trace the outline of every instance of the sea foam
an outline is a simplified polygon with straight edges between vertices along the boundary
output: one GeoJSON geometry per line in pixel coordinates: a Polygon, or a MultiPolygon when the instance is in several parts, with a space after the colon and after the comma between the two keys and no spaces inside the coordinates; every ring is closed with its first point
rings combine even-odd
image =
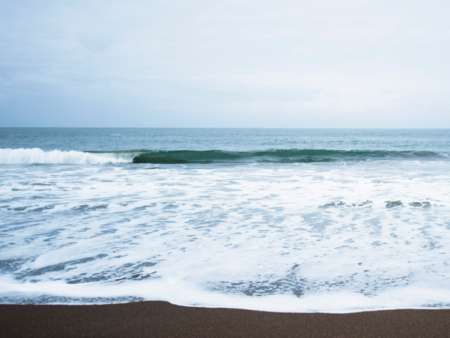
{"type": "Polygon", "coordinates": [[[0,303],[86,304],[126,302],[140,300],[163,300],[182,305],[243,308],[276,311],[304,311],[344,312],[399,308],[450,308],[447,246],[450,242],[449,206],[448,201],[450,162],[435,162],[404,161],[400,163],[379,162],[298,164],[280,165],[267,164],[217,167],[205,165],[184,169],[179,165],[152,171],[147,165],[126,164],[118,166],[0,166],[0,228],[2,232],[0,239],[0,303]]]}
{"type": "Polygon", "coordinates": [[[113,163],[128,162],[127,159],[117,157],[112,155],[108,157],[103,154],[95,154],[77,151],[65,151],[55,150],[47,151],[37,148],[26,149],[22,148],[20,149],[0,149],[0,163],[3,164],[94,164],[113,163]]]}

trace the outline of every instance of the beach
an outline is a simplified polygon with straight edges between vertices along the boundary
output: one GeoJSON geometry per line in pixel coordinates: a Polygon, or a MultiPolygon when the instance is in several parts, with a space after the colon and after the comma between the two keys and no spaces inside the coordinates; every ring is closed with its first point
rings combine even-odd
{"type": "Polygon", "coordinates": [[[158,301],[125,304],[76,306],[58,305],[0,305],[0,336],[5,337],[448,337],[450,328],[450,310],[396,310],[340,314],[312,313],[278,313],[229,309],[182,307],[158,301]]]}

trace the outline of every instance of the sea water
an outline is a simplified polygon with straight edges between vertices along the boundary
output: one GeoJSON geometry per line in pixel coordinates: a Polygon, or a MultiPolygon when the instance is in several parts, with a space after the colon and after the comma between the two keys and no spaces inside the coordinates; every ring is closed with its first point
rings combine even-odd
{"type": "Polygon", "coordinates": [[[163,300],[182,305],[294,312],[346,312],[406,308],[450,308],[450,130],[228,129],[24,129],[0,128],[0,304],[103,304],[153,300],[163,300]]]}

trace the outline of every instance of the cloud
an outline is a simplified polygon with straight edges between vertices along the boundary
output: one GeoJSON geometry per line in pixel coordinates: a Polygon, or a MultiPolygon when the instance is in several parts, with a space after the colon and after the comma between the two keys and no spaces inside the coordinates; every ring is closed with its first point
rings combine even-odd
{"type": "Polygon", "coordinates": [[[450,26],[446,17],[450,4],[442,1],[421,2],[379,1],[253,1],[146,1],[142,0],[118,1],[73,1],[0,1],[0,126],[70,126],[227,127],[331,127],[450,127],[450,85],[447,61],[450,56],[450,26]],[[107,114],[107,119],[94,119],[89,117],[107,114]]]}

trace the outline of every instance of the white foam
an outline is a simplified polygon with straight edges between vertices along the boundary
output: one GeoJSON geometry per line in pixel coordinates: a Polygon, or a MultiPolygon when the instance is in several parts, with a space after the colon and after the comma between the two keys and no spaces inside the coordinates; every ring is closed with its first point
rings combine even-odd
{"type": "Polygon", "coordinates": [[[129,162],[129,160],[112,156],[99,155],[77,151],[61,151],[59,150],[45,151],[38,148],[27,149],[22,148],[18,149],[0,149],[0,163],[3,164],[99,164],[108,163],[129,162]]]}
{"type": "MultiPolygon", "coordinates": [[[[279,312],[305,312],[346,313],[368,311],[402,309],[428,309],[433,308],[435,304],[450,303],[450,291],[446,288],[431,288],[413,285],[380,292],[377,296],[367,296],[353,292],[325,292],[307,295],[300,298],[293,295],[274,295],[258,297],[251,297],[239,295],[227,295],[215,292],[208,292],[184,281],[171,278],[167,278],[150,281],[131,281],[123,283],[117,282],[109,284],[93,283],[70,285],[60,281],[52,281],[37,283],[19,283],[8,277],[0,277],[0,296],[13,297],[19,295],[23,297],[34,297],[41,295],[59,297],[69,297],[75,299],[71,304],[83,304],[83,301],[77,300],[81,298],[99,299],[103,298],[136,297],[146,300],[161,300],[183,306],[197,306],[215,308],[233,308],[262,311],[279,312]]],[[[54,304],[58,304],[57,300],[54,304]]]]}
{"type": "Polygon", "coordinates": [[[38,294],[77,298],[83,304],[83,297],[141,297],[147,300],[165,300],[182,305],[241,308],[272,311],[300,311],[345,312],[400,308],[450,308],[450,278],[448,274],[450,233],[448,193],[450,189],[450,162],[397,162],[393,163],[364,163],[352,165],[328,164],[272,166],[210,167],[179,169],[149,170],[144,166],[70,166],[0,167],[0,224],[2,231],[0,256],[4,277],[0,282],[0,299],[9,295],[32,300],[38,294]],[[390,208],[388,202],[402,201],[390,208]],[[120,284],[115,279],[127,277],[120,284]]]}

